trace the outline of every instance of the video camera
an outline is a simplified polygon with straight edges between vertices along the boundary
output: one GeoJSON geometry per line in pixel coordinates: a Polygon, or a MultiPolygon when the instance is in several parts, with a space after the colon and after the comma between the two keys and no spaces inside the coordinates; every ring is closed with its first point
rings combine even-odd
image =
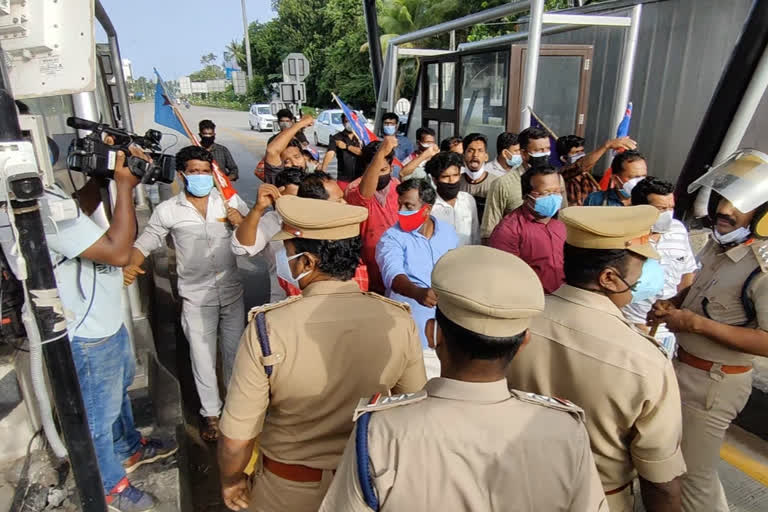
{"type": "Polygon", "coordinates": [[[69,117],[66,124],[75,129],[92,131],[87,136],[75,138],[70,146],[67,161],[68,167],[72,170],[94,177],[113,179],[118,151],[122,151],[126,156],[126,165],[134,176],[139,177],[142,184],[151,184],[158,181],[170,184],[175,180],[175,156],[162,154],[159,143],[163,133],[151,129],[141,136],[100,123],[76,117],[69,117]],[[131,155],[128,148],[132,144],[140,146],[153,160],[149,162],[131,155]],[[110,145],[103,141],[103,135],[108,135],[114,140],[114,144],[110,145]]]}

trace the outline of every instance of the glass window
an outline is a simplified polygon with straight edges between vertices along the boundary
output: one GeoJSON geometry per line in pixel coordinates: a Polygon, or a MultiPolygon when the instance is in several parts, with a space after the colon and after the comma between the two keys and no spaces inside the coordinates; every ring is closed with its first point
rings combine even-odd
{"type": "Polygon", "coordinates": [[[437,134],[439,134],[439,125],[438,121],[434,120],[428,120],[427,123],[427,127],[431,129],[437,134]]]}
{"type": "Polygon", "coordinates": [[[332,118],[331,124],[337,125],[341,125],[342,124],[341,117],[341,113],[335,113],[331,114],[332,118]]]}
{"type": "Polygon", "coordinates": [[[433,109],[439,108],[439,63],[432,63],[427,66],[428,98],[428,108],[433,109]]]}
{"type": "Polygon", "coordinates": [[[270,107],[258,107],[258,113],[261,115],[269,115],[271,114],[271,110],[270,107]]]}
{"type": "Polygon", "coordinates": [[[582,66],[582,56],[560,56],[541,56],[539,60],[538,77],[536,86],[534,111],[557,135],[561,136],[574,133],[577,127],[578,107],[580,91],[580,77],[582,66]],[[564,76],[572,79],[563,80],[564,76]]]}
{"type": "Polygon", "coordinates": [[[455,107],[455,62],[442,62],[442,74],[441,78],[442,88],[442,96],[441,107],[442,109],[453,110],[455,107]]]}
{"type": "Polygon", "coordinates": [[[440,122],[439,141],[449,137],[454,136],[454,122],[440,122]]]}
{"type": "Polygon", "coordinates": [[[508,52],[503,51],[464,56],[461,61],[463,78],[459,118],[460,122],[459,133],[463,135],[475,132],[485,134],[490,140],[494,140],[505,129],[506,121],[506,103],[508,76],[508,52]]]}

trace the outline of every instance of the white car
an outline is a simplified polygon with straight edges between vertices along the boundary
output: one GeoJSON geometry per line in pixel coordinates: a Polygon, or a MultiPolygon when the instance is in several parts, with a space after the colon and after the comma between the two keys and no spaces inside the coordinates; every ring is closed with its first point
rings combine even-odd
{"type": "Polygon", "coordinates": [[[273,129],[277,123],[277,118],[273,115],[269,104],[255,104],[251,106],[249,113],[249,125],[251,130],[264,131],[264,130],[273,131],[273,129]]]}
{"type": "MultiPolygon", "coordinates": [[[[326,110],[320,113],[313,126],[314,130],[313,141],[315,146],[326,146],[330,143],[330,137],[344,129],[341,119],[343,112],[341,109],[334,109],[332,110],[326,110]]],[[[373,126],[365,117],[361,111],[356,111],[360,118],[367,127],[372,130],[373,126]]]]}

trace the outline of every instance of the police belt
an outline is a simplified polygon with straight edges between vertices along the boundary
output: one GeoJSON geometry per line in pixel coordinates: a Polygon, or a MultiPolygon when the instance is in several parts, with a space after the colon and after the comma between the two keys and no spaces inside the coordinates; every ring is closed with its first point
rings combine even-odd
{"type": "Polygon", "coordinates": [[[630,481],[623,485],[613,490],[607,491],[605,491],[605,495],[612,495],[620,493],[631,485],[633,481],[631,479],[630,481]]]}
{"type": "Polygon", "coordinates": [[[276,461],[264,455],[263,458],[263,467],[277,476],[289,481],[298,482],[321,482],[324,470],[296,464],[289,464],[276,461]]]}
{"type": "MultiPolygon", "coordinates": [[[[677,359],[682,363],[704,371],[710,371],[717,363],[700,358],[688,352],[680,346],[678,346],[678,350],[677,359]]],[[[752,366],[722,365],[721,364],[720,369],[724,374],[740,374],[748,372],[752,370],[752,366]]]]}

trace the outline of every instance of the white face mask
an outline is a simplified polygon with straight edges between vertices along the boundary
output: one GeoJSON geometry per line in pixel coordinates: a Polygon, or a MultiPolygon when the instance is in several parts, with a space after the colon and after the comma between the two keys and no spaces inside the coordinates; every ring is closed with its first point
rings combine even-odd
{"type": "Polygon", "coordinates": [[[434,143],[432,143],[426,142],[428,143],[423,142],[419,142],[420,147],[425,150],[428,149],[434,145],[434,143]]]}
{"type": "Polygon", "coordinates": [[[622,189],[623,195],[628,198],[631,197],[631,193],[635,186],[646,177],[637,177],[629,180],[623,184],[622,189]]]}
{"type": "Polygon", "coordinates": [[[713,238],[721,245],[727,245],[737,243],[741,243],[747,240],[751,234],[751,230],[745,227],[741,227],[725,234],[720,234],[715,227],[713,230],[713,238]]]}
{"type": "Polygon", "coordinates": [[[289,261],[297,258],[305,254],[304,252],[296,254],[288,258],[285,248],[284,248],[275,254],[276,266],[276,272],[277,276],[298,289],[301,289],[299,282],[301,279],[311,273],[312,270],[304,272],[298,276],[294,277],[290,268],[289,261]]]}
{"type": "Polygon", "coordinates": [[[466,174],[470,177],[472,181],[476,181],[482,177],[485,173],[485,171],[483,167],[477,171],[472,171],[468,168],[464,168],[463,171],[466,174]]]}
{"type": "Polygon", "coordinates": [[[664,233],[668,232],[671,228],[673,219],[673,211],[671,210],[661,212],[656,222],[652,227],[652,231],[655,233],[664,233]]]}
{"type": "Polygon", "coordinates": [[[576,162],[585,156],[585,153],[581,152],[583,153],[580,153],[573,155],[570,156],[569,159],[571,163],[575,163],[576,162]]]}

